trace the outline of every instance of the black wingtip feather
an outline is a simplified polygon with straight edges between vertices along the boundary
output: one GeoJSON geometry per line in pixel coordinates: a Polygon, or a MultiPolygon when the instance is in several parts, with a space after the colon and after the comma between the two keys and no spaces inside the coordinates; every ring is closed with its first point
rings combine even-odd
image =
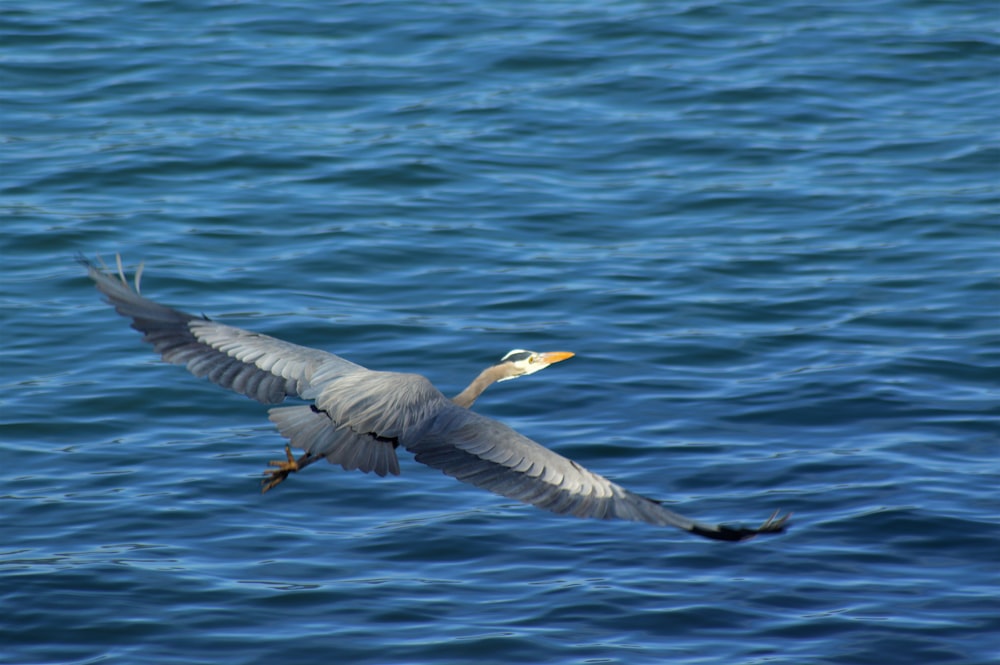
{"type": "Polygon", "coordinates": [[[692,533],[710,539],[734,542],[748,540],[760,534],[766,535],[783,533],[790,524],[789,521],[791,514],[778,518],[779,512],[775,511],[759,528],[754,529],[743,527],[730,527],[723,525],[719,525],[712,527],[705,527],[696,523],[690,530],[692,533]]]}

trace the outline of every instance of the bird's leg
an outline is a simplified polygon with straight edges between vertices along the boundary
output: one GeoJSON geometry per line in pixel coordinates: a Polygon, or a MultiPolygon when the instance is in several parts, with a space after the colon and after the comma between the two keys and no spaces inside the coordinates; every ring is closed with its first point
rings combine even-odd
{"type": "Polygon", "coordinates": [[[289,445],[285,445],[286,460],[270,460],[269,466],[278,467],[274,469],[269,469],[264,472],[268,477],[262,480],[262,493],[266,492],[282,482],[291,472],[297,472],[317,459],[309,453],[306,453],[296,460],[293,456],[289,445]]]}

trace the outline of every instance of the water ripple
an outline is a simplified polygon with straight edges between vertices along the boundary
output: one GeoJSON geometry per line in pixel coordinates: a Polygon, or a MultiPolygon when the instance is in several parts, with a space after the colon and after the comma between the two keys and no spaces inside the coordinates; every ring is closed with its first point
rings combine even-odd
{"type": "Polygon", "coordinates": [[[3,248],[0,449],[4,455],[0,567],[6,662],[544,662],[988,663],[1000,652],[996,521],[999,338],[997,65],[993,4],[875,3],[478,4],[342,3],[326,12],[293,0],[262,4],[135,2],[127,7],[47,0],[1,10],[3,248]],[[264,497],[257,492],[262,469],[283,448],[263,409],[159,362],[99,299],[71,258],[78,251],[146,260],[146,293],[222,321],[341,353],[372,368],[421,372],[450,394],[509,348],[572,349],[577,358],[540,376],[494,386],[475,407],[623,484],[706,520],[757,522],[778,508],[796,513],[790,533],[730,548],[639,525],[563,520],[455,482],[406,458],[399,479],[375,479],[318,467],[264,497]]]}

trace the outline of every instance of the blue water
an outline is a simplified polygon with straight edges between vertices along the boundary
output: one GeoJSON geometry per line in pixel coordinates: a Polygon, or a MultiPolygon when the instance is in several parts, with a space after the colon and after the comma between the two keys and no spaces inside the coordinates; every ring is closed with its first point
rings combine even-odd
{"type": "Polygon", "coordinates": [[[0,4],[0,330],[0,663],[875,663],[991,663],[1000,655],[1000,26],[995,2],[465,3],[38,2],[0,4]],[[757,524],[777,508],[796,514],[789,533],[730,545],[640,524],[564,519],[463,485],[402,455],[402,476],[383,480],[317,464],[263,497],[258,490],[262,469],[284,446],[261,406],[162,363],[100,298],[72,257],[77,252],[147,264],[142,289],[150,297],[239,326],[334,351],[371,368],[421,372],[450,395],[509,349],[572,350],[578,357],[536,375],[492,387],[475,407],[615,481],[701,520],[757,524]]]}

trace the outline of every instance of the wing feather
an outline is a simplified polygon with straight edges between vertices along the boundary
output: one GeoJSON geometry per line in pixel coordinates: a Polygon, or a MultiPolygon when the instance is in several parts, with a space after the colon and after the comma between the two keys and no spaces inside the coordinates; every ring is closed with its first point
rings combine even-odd
{"type": "Polygon", "coordinates": [[[784,529],[785,519],[770,519],[757,529],[700,523],[668,509],[659,502],[632,492],[523,436],[499,422],[453,405],[439,415],[434,424],[423,437],[407,443],[405,447],[413,453],[417,461],[437,469],[455,478],[512,499],[518,500],[557,513],[586,518],[608,519],[614,518],[675,527],[709,538],[721,540],[743,540],[760,533],[776,533],[784,529]]]}
{"type": "Polygon", "coordinates": [[[327,414],[309,405],[271,408],[268,416],[275,424],[280,434],[289,440],[292,446],[301,449],[315,457],[325,457],[330,463],[340,465],[347,471],[360,470],[366,473],[373,472],[380,476],[388,474],[400,475],[399,465],[392,441],[381,440],[370,434],[361,434],[348,427],[340,426],[333,422],[327,414]]]}
{"type": "MultiPolygon", "coordinates": [[[[414,439],[422,435],[439,411],[452,405],[426,378],[417,375],[362,370],[330,380],[315,398],[315,405],[273,408],[269,412],[269,417],[292,445],[350,470],[373,471],[380,476],[400,473],[395,447],[402,441],[414,439]]],[[[469,468],[470,473],[482,472],[482,467],[469,468]]],[[[273,366],[271,372],[280,371],[281,367],[273,366]]]]}
{"type": "Polygon", "coordinates": [[[132,327],[139,330],[166,362],[184,365],[195,376],[206,377],[214,383],[267,404],[279,403],[290,395],[310,399],[321,389],[323,384],[351,372],[365,369],[331,353],[298,345],[219,323],[159,304],[142,296],[126,281],[123,273],[113,276],[84,258],[80,257],[95,285],[119,314],[132,319],[132,327]],[[318,374],[322,376],[322,382],[312,380],[318,374]]]}

